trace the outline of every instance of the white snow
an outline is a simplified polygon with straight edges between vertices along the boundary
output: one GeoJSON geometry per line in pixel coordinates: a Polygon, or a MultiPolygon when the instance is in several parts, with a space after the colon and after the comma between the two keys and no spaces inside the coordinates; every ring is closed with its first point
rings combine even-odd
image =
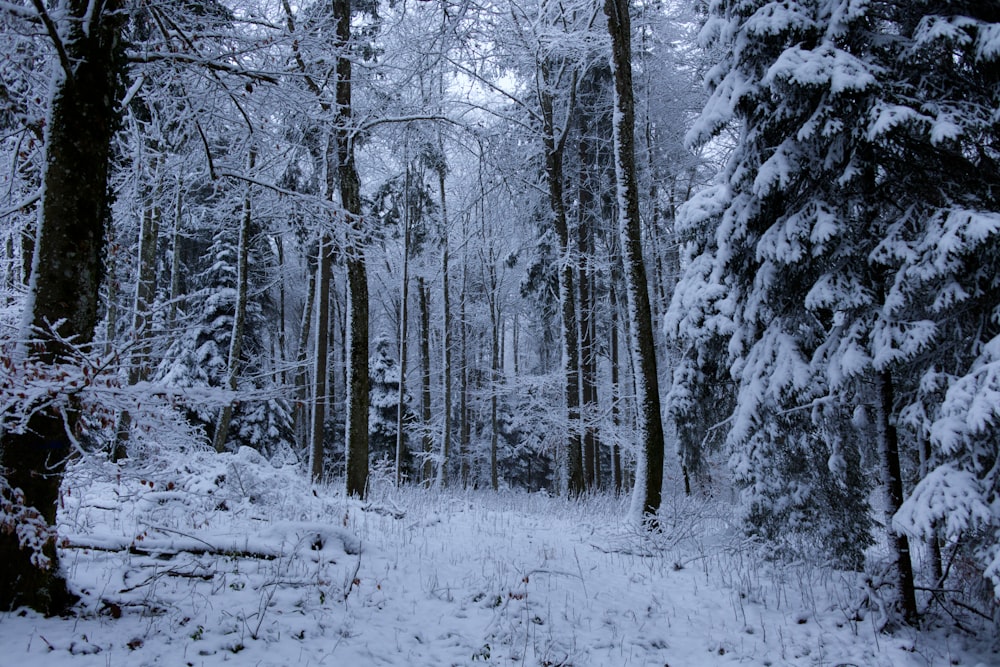
{"type": "Polygon", "coordinates": [[[309,487],[303,472],[290,467],[275,469],[245,450],[234,454],[197,453],[185,459],[153,456],[120,470],[106,463],[77,463],[67,476],[59,523],[63,547],[60,554],[71,585],[83,597],[77,617],[47,619],[27,611],[0,615],[0,638],[4,664],[84,667],[88,665],[587,665],[854,665],[903,667],[933,664],[987,665],[994,657],[961,636],[930,632],[877,635],[862,601],[862,575],[810,565],[763,562],[735,527],[735,508],[725,503],[666,495],[662,534],[645,535],[623,521],[627,500],[597,495],[577,502],[538,494],[433,491],[375,486],[368,502],[345,498],[337,489],[309,487]]]}

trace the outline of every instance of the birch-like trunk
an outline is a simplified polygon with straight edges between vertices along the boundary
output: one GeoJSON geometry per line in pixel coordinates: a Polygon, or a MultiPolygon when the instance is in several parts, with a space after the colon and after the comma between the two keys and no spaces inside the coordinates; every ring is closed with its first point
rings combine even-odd
{"type": "MultiPolygon", "coordinates": [[[[148,379],[151,368],[152,344],[152,313],[156,292],[156,253],[161,214],[157,201],[160,191],[160,177],[157,161],[154,157],[151,167],[154,173],[154,186],[143,206],[139,235],[136,288],[132,314],[132,334],[133,338],[127,373],[127,383],[131,386],[148,379]]],[[[111,459],[117,462],[127,457],[127,444],[132,422],[131,414],[123,410],[118,419],[111,459]]],[[[112,319],[109,312],[109,326],[112,319]]]]}
{"type": "Polygon", "coordinates": [[[314,298],[315,320],[313,366],[313,383],[314,389],[309,434],[310,475],[314,483],[321,482],[323,475],[324,453],[324,430],[329,399],[328,385],[329,381],[330,297],[332,274],[332,241],[328,235],[323,234],[320,239],[314,298]]]}

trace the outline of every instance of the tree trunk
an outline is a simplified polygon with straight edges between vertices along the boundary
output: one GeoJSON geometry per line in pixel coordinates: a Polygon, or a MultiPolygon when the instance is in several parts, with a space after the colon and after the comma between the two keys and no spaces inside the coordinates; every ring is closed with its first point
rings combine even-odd
{"type": "MultiPolygon", "coordinates": [[[[82,0],[70,0],[63,5],[66,20],[59,30],[66,53],[53,84],[46,133],[44,191],[32,269],[32,285],[24,320],[24,337],[37,337],[30,327],[43,332],[41,341],[31,347],[42,364],[66,360],[68,351],[61,343],[43,335],[49,324],[62,321],[59,334],[74,337],[74,345],[85,345],[91,341],[96,323],[103,269],[106,223],[109,219],[108,178],[111,139],[117,122],[116,109],[119,90],[121,13],[119,0],[93,3],[82,0]]],[[[11,487],[22,490],[25,504],[36,509],[49,527],[53,526],[64,463],[71,450],[70,432],[76,428],[78,414],[41,411],[32,416],[24,433],[3,432],[0,442],[0,464],[11,487]]],[[[54,539],[46,540],[43,551],[49,562],[49,568],[36,567],[28,550],[21,549],[16,532],[0,531],[0,610],[11,610],[23,604],[48,614],[60,612],[72,602],[57,560],[54,539]]]]}
{"type": "Polygon", "coordinates": [[[168,318],[168,331],[176,324],[180,297],[181,263],[180,252],[182,217],[182,178],[178,172],[176,187],[177,191],[175,195],[173,229],[171,243],[171,277],[168,318]]]}
{"type": "Polygon", "coordinates": [[[637,432],[640,442],[632,510],[652,527],[657,527],[656,517],[661,501],[664,453],[663,435],[653,329],[647,280],[643,257],[634,143],[634,103],[632,83],[629,0],[604,0],[612,46],[612,60],[615,83],[614,151],[622,246],[629,308],[637,394],[637,432]]]}
{"type": "Polygon", "coordinates": [[[886,526],[889,538],[896,560],[897,591],[904,618],[907,623],[914,625],[918,619],[912,564],[908,538],[905,533],[894,529],[892,519],[903,503],[903,491],[899,455],[899,442],[897,430],[892,418],[894,406],[893,380],[889,371],[881,371],[877,377],[878,394],[877,401],[877,417],[878,447],[886,505],[886,526]]]}
{"type": "MultiPolygon", "coordinates": [[[[147,379],[151,368],[152,346],[152,311],[156,294],[156,254],[161,214],[157,201],[160,190],[160,177],[156,158],[152,162],[155,185],[143,207],[139,234],[136,290],[132,316],[132,334],[134,338],[127,374],[127,383],[131,386],[147,379]]],[[[131,416],[126,410],[119,414],[111,460],[118,462],[127,456],[127,443],[131,425],[131,416]]]]}
{"type": "Polygon", "coordinates": [[[498,481],[497,456],[499,433],[498,410],[498,394],[500,379],[500,313],[498,289],[495,263],[490,264],[490,293],[489,297],[491,328],[490,402],[491,418],[490,457],[490,479],[491,489],[495,491],[499,490],[498,481]]]}
{"type": "MultiPolygon", "coordinates": [[[[305,292],[308,296],[304,301],[295,360],[293,367],[294,373],[293,379],[295,402],[293,413],[293,426],[297,446],[304,451],[309,447],[309,434],[311,426],[309,405],[308,366],[308,347],[312,324],[313,308],[317,298],[316,291],[316,277],[319,270],[319,257],[317,263],[308,269],[307,285],[305,292]]],[[[323,244],[319,243],[318,252],[323,253],[323,244]]]]}
{"type": "Polygon", "coordinates": [[[438,485],[445,489],[449,483],[449,468],[451,452],[452,380],[453,375],[452,360],[452,348],[453,342],[450,301],[448,221],[445,194],[445,175],[443,171],[438,171],[443,232],[442,237],[443,248],[442,257],[443,344],[443,412],[443,421],[441,455],[438,471],[438,485]]]}
{"type": "Polygon", "coordinates": [[[315,330],[313,368],[314,374],[314,389],[309,434],[310,475],[313,482],[318,483],[322,481],[324,464],[324,436],[327,407],[329,403],[329,346],[330,334],[329,320],[332,267],[332,241],[327,234],[323,234],[320,241],[315,286],[315,330]]]}
{"type": "Polygon", "coordinates": [[[405,180],[404,197],[404,213],[403,264],[400,307],[399,312],[400,321],[399,326],[399,354],[400,360],[397,411],[397,424],[395,462],[395,483],[397,487],[402,484],[405,440],[404,429],[405,406],[404,402],[406,394],[405,387],[407,358],[409,269],[409,259],[411,238],[410,231],[410,224],[411,216],[409,198],[410,176],[410,169],[407,165],[405,180]]]}
{"type": "Polygon", "coordinates": [[[612,441],[611,450],[611,470],[613,486],[616,495],[621,493],[623,488],[622,469],[620,446],[618,440],[621,426],[620,409],[620,366],[619,343],[619,323],[617,287],[612,285],[610,291],[610,313],[611,317],[610,328],[610,356],[612,420],[615,435],[612,441]]]}
{"type": "Polygon", "coordinates": [[[417,287],[419,296],[420,324],[421,376],[421,420],[423,433],[421,438],[423,458],[421,479],[424,486],[429,487],[431,483],[433,474],[433,467],[431,457],[433,442],[430,429],[432,416],[431,393],[430,323],[429,298],[429,289],[422,276],[417,278],[417,287]]]}
{"type": "MultiPolygon", "coordinates": [[[[467,324],[466,308],[467,300],[467,272],[468,262],[466,256],[462,269],[462,286],[460,294],[459,317],[461,381],[459,403],[459,418],[460,422],[459,433],[460,477],[463,488],[468,488],[471,476],[470,454],[471,438],[471,421],[469,415],[470,374],[469,369],[468,348],[469,328],[467,324]]],[[[463,247],[468,248],[466,242],[463,247]]]]}
{"type": "Polygon", "coordinates": [[[579,143],[578,200],[579,213],[577,233],[577,252],[579,259],[577,282],[579,305],[578,323],[579,333],[578,343],[580,360],[580,395],[583,432],[583,471],[587,488],[595,489],[599,485],[600,469],[597,428],[595,422],[598,411],[598,397],[596,381],[597,372],[594,333],[594,310],[593,275],[590,266],[594,253],[592,206],[593,194],[588,182],[587,171],[591,159],[587,125],[581,113],[581,138],[579,143]]]}
{"type": "Polygon", "coordinates": [[[277,360],[279,370],[275,378],[275,382],[282,386],[288,383],[287,349],[286,312],[285,263],[283,241],[279,234],[274,237],[278,275],[278,315],[277,353],[275,356],[277,360]]]}
{"type": "Polygon", "coordinates": [[[349,321],[346,345],[348,353],[347,383],[346,468],[346,490],[348,494],[362,498],[366,496],[369,466],[368,421],[369,414],[368,325],[369,310],[366,260],[362,238],[362,204],[359,178],[355,163],[354,134],[352,127],[352,56],[350,52],[351,30],[351,0],[334,0],[333,4],[336,33],[337,60],[336,65],[336,94],[337,108],[336,139],[341,203],[346,213],[351,230],[346,249],[349,321]]]}
{"type": "Polygon", "coordinates": [[[563,156],[565,133],[557,138],[553,119],[552,98],[549,92],[543,91],[540,95],[542,114],[545,120],[544,139],[546,154],[546,172],[549,194],[549,202],[560,247],[559,294],[562,318],[563,360],[565,375],[565,396],[567,407],[567,490],[572,497],[585,491],[585,483],[581,445],[579,363],[580,356],[575,295],[574,266],[571,260],[569,231],[563,192],[563,156]]]}

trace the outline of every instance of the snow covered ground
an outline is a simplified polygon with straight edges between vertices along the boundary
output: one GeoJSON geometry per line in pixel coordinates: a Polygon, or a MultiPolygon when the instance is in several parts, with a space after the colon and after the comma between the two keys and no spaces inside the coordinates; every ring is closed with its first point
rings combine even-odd
{"type": "Polygon", "coordinates": [[[88,462],[67,476],[60,520],[63,565],[82,600],[78,616],[47,619],[28,612],[0,615],[0,665],[102,665],[481,665],[583,666],[798,665],[855,666],[998,665],[1000,658],[988,640],[945,629],[877,634],[874,614],[858,606],[862,589],[859,576],[808,565],[771,564],[757,557],[730,521],[726,504],[667,497],[664,534],[648,538],[622,522],[628,501],[599,496],[576,502],[534,494],[395,489],[376,480],[368,502],[347,499],[336,489],[313,489],[294,468],[272,468],[249,449],[230,456],[194,452],[123,469],[88,462]]]}

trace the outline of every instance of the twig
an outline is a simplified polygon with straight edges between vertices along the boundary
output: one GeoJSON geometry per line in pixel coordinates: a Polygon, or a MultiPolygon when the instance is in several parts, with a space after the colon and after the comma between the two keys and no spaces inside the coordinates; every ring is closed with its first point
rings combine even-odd
{"type": "Polygon", "coordinates": [[[343,601],[346,602],[356,582],[358,581],[357,576],[360,569],[361,561],[360,552],[353,572],[348,579],[346,583],[346,588],[344,592],[343,601]]]}

